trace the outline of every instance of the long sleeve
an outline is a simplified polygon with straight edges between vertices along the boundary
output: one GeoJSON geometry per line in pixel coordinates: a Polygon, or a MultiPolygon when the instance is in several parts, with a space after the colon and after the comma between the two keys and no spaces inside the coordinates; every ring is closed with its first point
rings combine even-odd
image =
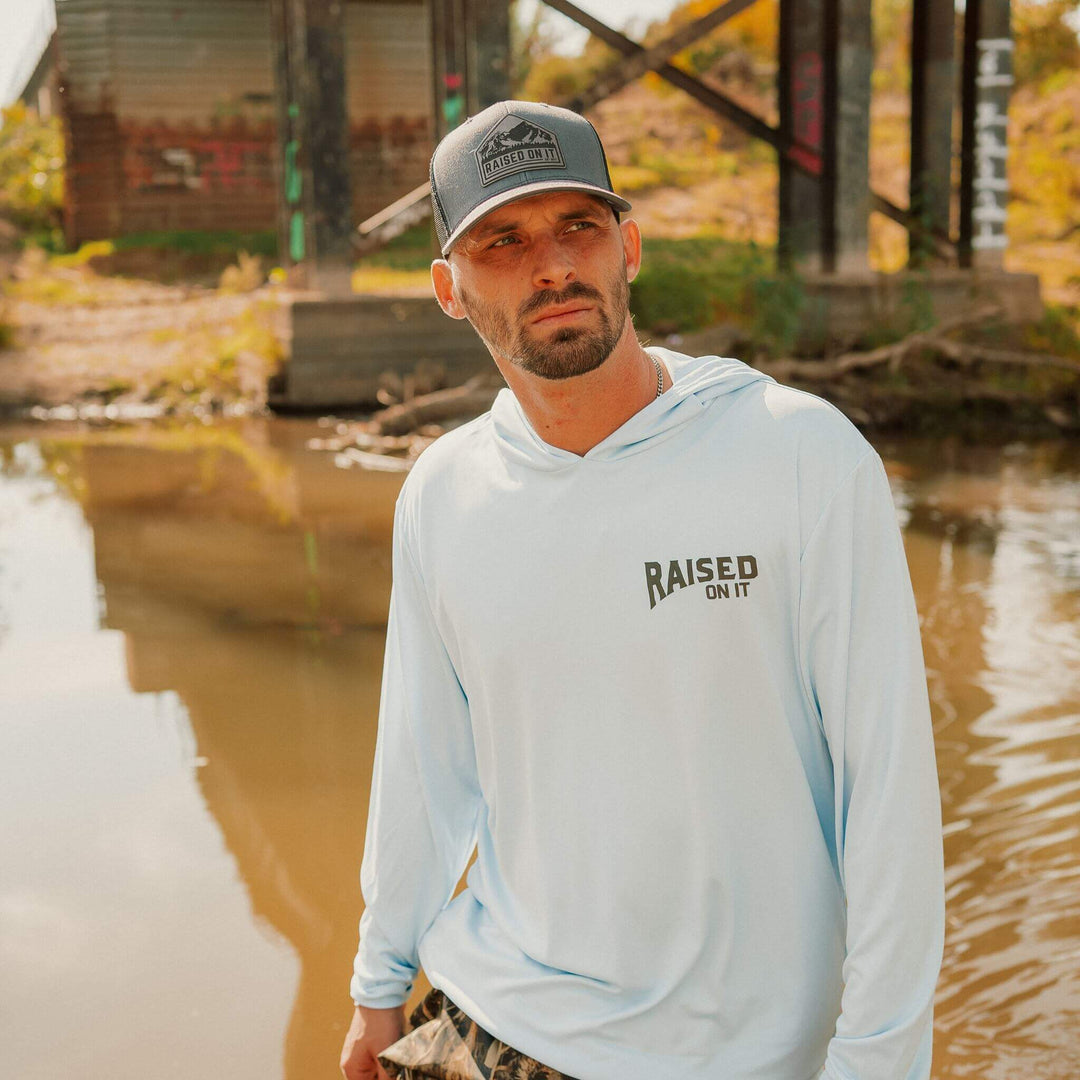
{"type": "Polygon", "coordinates": [[[450,898],[472,850],[481,802],[467,701],[436,625],[409,535],[410,515],[403,493],[395,517],[393,553],[393,586],[388,624],[377,741],[361,880],[365,904],[350,990],[355,1003],[382,1008],[405,1002],[418,969],[418,942],[450,898]]]}
{"type": "Polygon", "coordinates": [[[807,690],[819,711],[833,764],[836,851],[847,904],[846,950],[841,1011],[821,1075],[831,1080],[929,1080],[933,998],[941,960],[944,930],[943,867],[939,793],[919,628],[905,555],[886,476],[877,453],[868,451],[830,500],[803,549],[799,619],[800,661],[807,690]]]}

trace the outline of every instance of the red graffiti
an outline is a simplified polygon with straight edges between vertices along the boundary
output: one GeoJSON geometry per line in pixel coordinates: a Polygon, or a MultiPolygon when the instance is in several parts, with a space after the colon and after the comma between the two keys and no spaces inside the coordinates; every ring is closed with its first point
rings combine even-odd
{"type": "Polygon", "coordinates": [[[200,147],[201,154],[205,155],[201,170],[204,176],[212,177],[217,187],[227,190],[235,189],[242,181],[244,170],[244,146],[230,141],[216,139],[204,141],[200,147]]]}
{"type": "Polygon", "coordinates": [[[792,123],[795,145],[788,150],[788,156],[815,174],[820,173],[822,166],[820,151],[823,144],[823,64],[819,52],[808,51],[798,55],[795,59],[792,70],[792,123]]]}
{"type": "Polygon", "coordinates": [[[237,124],[233,130],[199,131],[191,126],[137,125],[127,124],[123,130],[124,140],[122,166],[125,185],[129,190],[182,189],[193,191],[221,190],[235,193],[272,192],[274,180],[273,167],[273,129],[253,130],[237,124]]]}

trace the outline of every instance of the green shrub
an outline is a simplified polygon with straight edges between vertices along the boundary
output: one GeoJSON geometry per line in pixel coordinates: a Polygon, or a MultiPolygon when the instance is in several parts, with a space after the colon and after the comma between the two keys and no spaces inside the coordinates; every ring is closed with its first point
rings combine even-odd
{"type": "Polygon", "coordinates": [[[121,236],[112,241],[115,251],[151,248],[157,248],[195,254],[223,254],[244,252],[250,255],[275,259],[277,255],[277,233],[273,230],[265,230],[256,232],[179,230],[136,233],[121,236]]]}
{"type": "Polygon", "coordinates": [[[1026,328],[1024,344],[1029,348],[1049,353],[1062,358],[1080,360],[1080,305],[1047,304],[1040,321],[1026,328]]]}
{"type": "Polygon", "coordinates": [[[660,239],[645,241],[642,269],[631,288],[632,306],[638,325],[643,329],[668,332],[694,330],[717,322],[730,321],[749,326],[753,318],[752,306],[748,301],[746,284],[770,270],[774,264],[774,256],[753,244],[740,244],[712,237],[695,237],[682,240],[660,239]]]}
{"type": "Polygon", "coordinates": [[[747,285],[750,336],[754,346],[772,356],[788,355],[792,352],[803,324],[808,298],[801,280],[797,275],[788,273],[772,277],[759,277],[748,280],[747,285]]]}
{"type": "Polygon", "coordinates": [[[413,226],[391,240],[384,247],[358,260],[361,267],[379,267],[394,270],[427,270],[438,253],[434,239],[432,222],[425,221],[413,226]]]}

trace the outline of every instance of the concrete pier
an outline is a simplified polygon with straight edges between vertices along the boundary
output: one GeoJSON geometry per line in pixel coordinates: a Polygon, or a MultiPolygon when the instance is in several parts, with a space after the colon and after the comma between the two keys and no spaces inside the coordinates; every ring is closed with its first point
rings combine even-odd
{"type": "Polygon", "coordinates": [[[360,408],[374,406],[381,376],[388,371],[405,377],[422,363],[442,365],[450,385],[460,384],[473,375],[494,368],[490,355],[468,322],[449,319],[430,296],[379,296],[341,298],[307,298],[294,300],[290,306],[291,348],[281,384],[271,393],[270,404],[275,408],[305,410],[360,408]]]}
{"type": "Polygon", "coordinates": [[[1005,322],[1038,321],[1043,311],[1038,278],[1035,274],[1009,273],[993,268],[970,270],[937,266],[923,273],[902,272],[889,274],[871,272],[842,274],[809,274],[801,279],[806,296],[796,348],[802,352],[843,350],[884,330],[901,334],[914,328],[911,321],[930,316],[936,323],[960,317],[983,305],[997,305],[1005,322]]]}

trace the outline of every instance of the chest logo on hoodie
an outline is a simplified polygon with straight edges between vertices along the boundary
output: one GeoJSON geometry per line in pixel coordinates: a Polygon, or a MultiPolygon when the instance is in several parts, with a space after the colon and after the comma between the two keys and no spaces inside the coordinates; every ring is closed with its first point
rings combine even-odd
{"type": "Polygon", "coordinates": [[[665,562],[649,561],[644,564],[650,610],[677,590],[698,585],[704,586],[704,594],[708,601],[748,597],[749,582],[758,576],[758,565],[755,555],[712,556],[670,560],[665,562]]]}

